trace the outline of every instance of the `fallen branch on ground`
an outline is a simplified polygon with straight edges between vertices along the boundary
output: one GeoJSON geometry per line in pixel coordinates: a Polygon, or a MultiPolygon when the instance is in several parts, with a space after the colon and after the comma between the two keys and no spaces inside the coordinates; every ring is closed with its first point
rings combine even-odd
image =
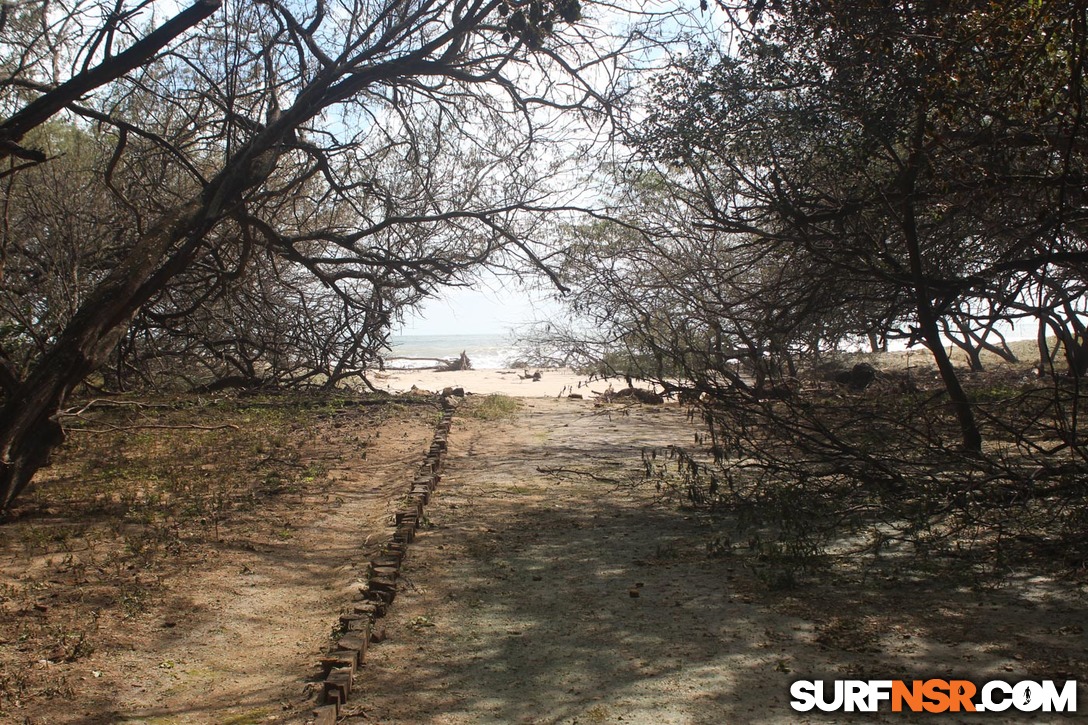
{"type": "MultiPolygon", "coordinates": [[[[188,429],[210,431],[228,429],[239,430],[240,426],[232,424],[225,424],[214,426],[204,426],[195,424],[181,425],[172,425],[150,424],[123,426],[109,426],[108,423],[106,428],[102,429],[80,428],[68,428],[65,432],[93,433],[97,434],[138,430],[143,429],[158,429],[181,430],[188,429]]],[[[76,416],[83,420],[81,416],[76,416]]]]}
{"type": "Polygon", "coordinates": [[[593,480],[606,483],[618,484],[625,483],[619,479],[597,475],[591,472],[562,467],[536,467],[537,472],[558,477],[562,474],[569,474],[587,477],[593,480]]]}

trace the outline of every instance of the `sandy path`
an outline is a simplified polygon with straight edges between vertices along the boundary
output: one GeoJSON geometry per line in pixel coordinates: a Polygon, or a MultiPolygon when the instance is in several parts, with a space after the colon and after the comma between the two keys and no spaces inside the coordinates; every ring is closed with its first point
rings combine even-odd
{"type": "MultiPolygon", "coordinates": [[[[460,387],[477,395],[500,394],[522,398],[561,397],[571,392],[589,399],[610,389],[621,390],[629,386],[623,378],[600,378],[579,374],[567,368],[554,368],[534,369],[491,369],[439,372],[430,369],[375,372],[370,374],[371,382],[380,389],[395,393],[407,393],[413,388],[434,392],[439,392],[448,387],[460,387]],[[540,374],[539,380],[528,376],[535,372],[540,374]]],[[[640,381],[640,387],[652,388],[652,384],[640,381]]]]}
{"type": "Polygon", "coordinates": [[[619,480],[635,472],[643,446],[691,439],[687,421],[677,408],[639,408],[611,418],[578,401],[532,401],[521,420],[496,426],[457,422],[447,477],[435,506],[428,513],[434,526],[418,538],[407,574],[416,586],[398,601],[390,620],[391,641],[372,650],[365,673],[361,703],[350,722],[448,723],[591,722],[704,723],[741,722],[771,706],[784,713],[784,675],[774,669],[787,654],[783,641],[805,635],[805,623],[753,606],[730,563],[705,558],[706,522],[654,502],[653,491],[579,477],[559,479],[536,471],[538,467],[571,467],[619,480]]]}
{"type": "MultiPolygon", "coordinates": [[[[398,598],[384,622],[390,638],[370,649],[343,720],[356,725],[434,723],[769,723],[840,722],[843,714],[804,718],[788,708],[788,687],[794,679],[963,677],[971,680],[1088,679],[1088,590],[1032,572],[1012,573],[999,585],[976,586],[965,576],[950,580],[920,572],[828,570],[799,588],[776,589],[774,571],[743,543],[729,521],[659,500],[655,487],[640,482],[644,447],[690,443],[695,430],[679,406],[596,407],[590,400],[527,399],[518,418],[494,423],[459,415],[454,422],[446,475],[407,561],[398,598]]],[[[30,667],[36,682],[56,683],[56,698],[37,697],[18,723],[299,725],[313,709],[317,660],[374,551],[390,534],[390,517],[433,433],[435,409],[422,404],[378,418],[345,409],[322,423],[302,459],[330,461],[332,478],[270,501],[218,531],[219,542],[187,552],[185,569],[168,571],[143,609],[125,618],[117,606],[101,610],[94,651],[71,662],[44,660],[30,667]],[[374,442],[365,458],[359,446],[362,438],[374,442]]],[[[82,589],[54,579],[45,554],[29,561],[9,545],[10,560],[0,561],[0,576],[39,574],[33,599],[0,601],[25,632],[59,626],[69,612],[87,618],[82,589]]],[[[1056,718],[984,714],[971,722],[1054,722],[1056,718]]],[[[0,652],[26,658],[15,632],[0,632],[0,652]]],[[[930,722],[887,712],[858,718],[866,722],[930,722]]]]}
{"type": "MultiPolygon", "coordinates": [[[[1048,652],[1084,664],[1083,603],[1037,590],[1034,600],[1016,592],[977,594],[938,586],[891,587],[835,581],[800,592],[770,590],[735,556],[708,556],[706,543],[722,529],[704,516],[655,501],[653,487],[611,484],[583,476],[557,477],[540,473],[537,467],[568,467],[620,481],[637,474],[642,446],[691,441],[692,427],[677,406],[636,408],[608,415],[584,401],[532,400],[519,420],[499,424],[459,419],[455,423],[447,475],[428,513],[430,524],[416,540],[405,573],[409,582],[387,618],[390,640],[370,650],[346,723],[752,723],[840,721],[842,714],[809,719],[789,709],[788,687],[795,678],[959,676],[1016,680],[1030,675],[1032,653],[1048,652]]],[[[907,715],[865,715],[865,722],[912,722],[907,715]]],[[[985,714],[985,723],[1024,721],[985,714]]]]}

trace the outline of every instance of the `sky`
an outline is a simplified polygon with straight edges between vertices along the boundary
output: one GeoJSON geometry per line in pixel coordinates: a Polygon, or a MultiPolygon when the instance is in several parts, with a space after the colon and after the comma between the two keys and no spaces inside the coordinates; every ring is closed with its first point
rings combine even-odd
{"type": "Polygon", "coordinates": [[[484,279],[469,287],[447,288],[441,291],[439,296],[428,299],[416,313],[407,316],[405,322],[396,333],[402,335],[454,335],[505,334],[518,327],[559,316],[562,307],[551,290],[530,289],[515,282],[501,280],[488,274],[484,279]]]}

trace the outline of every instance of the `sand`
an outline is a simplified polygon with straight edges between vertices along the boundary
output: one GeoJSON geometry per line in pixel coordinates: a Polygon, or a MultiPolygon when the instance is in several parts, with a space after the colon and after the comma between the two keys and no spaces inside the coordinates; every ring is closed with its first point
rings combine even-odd
{"type": "MultiPolygon", "coordinates": [[[[523,398],[554,397],[565,397],[572,393],[579,394],[588,399],[609,389],[620,390],[628,386],[623,378],[594,378],[579,374],[568,368],[527,369],[495,369],[440,372],[430,369],[376,372],[370,376],[371,382],[378,388],[394,393],[408,392],[413,388],[437,393],[448,387],[461,387],[468,393],[481,395],[500,394],[523,398]],[[532,380],[532,375],[539,372],[540,380],[532,380]]],[[[653,387],[647,383],[642,383],[640,387],[653,387]]]]}

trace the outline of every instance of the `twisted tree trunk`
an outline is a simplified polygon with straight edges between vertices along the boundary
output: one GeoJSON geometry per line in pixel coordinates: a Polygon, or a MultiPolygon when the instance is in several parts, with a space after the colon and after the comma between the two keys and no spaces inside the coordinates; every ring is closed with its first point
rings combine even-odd
{"type": "Polygon", "coordinates": [[[27,378],[11,391],[0,414],[0,511],[5,511],[24,488],[38,469],[47,462],[50,452],[63,441],[62,431],[54,416],[73,389],[88,374],[104,363],[134,314],[153,292],[147,283],[159,268],[168,250],[180,240],[199,231],[197,221],[202,205],[191,203],[162,220],[145,234],[127,256],[96,289],[65,328],[64,332],[27,378]]]}
{"type": "Polygon", "coordinates": [[[922,103],[920,103],[911,151],[901,178],[902,188],[901,222],[909,259],[916,313],[922,338],[932,354],[960,427],[963,450],[969,453],[981,453],[982,437],[970,403],[944,345],[932,301],[932,296],[922,257],[914,203],[917,178],[923,159],[926,117],[922,103]]]}
{"type": "Polygon", "coordinates": [[[271,126],[245,146],[196,197],[165,214],[142,235],[124,258],[90,294],[53,345],[23,381],[11,381],[5,391],[5,403],[0,412],[0,515],[6,511],[65,437],[55,416],[75,387],[90,373],[105,363],[139,309],[176,274],[186,268],[207,233],[239,204],[247,191],[263,183],[275,167],[277,144],[294,128],[286,123],[271,126]]]}

